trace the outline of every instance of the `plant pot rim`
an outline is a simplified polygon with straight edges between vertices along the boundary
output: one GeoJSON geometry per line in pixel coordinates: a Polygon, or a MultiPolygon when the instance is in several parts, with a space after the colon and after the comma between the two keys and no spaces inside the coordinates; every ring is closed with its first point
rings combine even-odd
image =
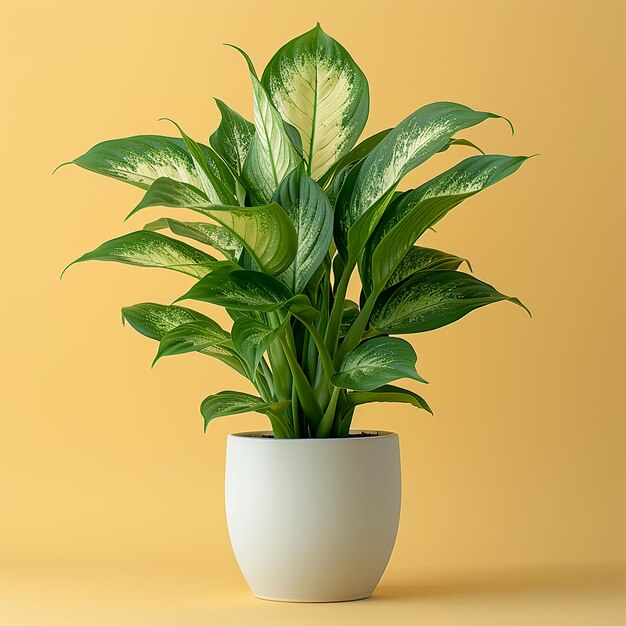
{"type": "Polygon", "coordinates": [[[350,437],[307,438],[274,438],[272,430],[247,431],[229,434],[227,438],[245,439],[263,442],[273,442],[279,444],[287,444],[297,442],[335,442],[339,443],[344,442],[365,441],[383,439],[393,437],[398,437],[397,433],[382,430],[372,429],[356,429],[350,431],[350,437]],[[363,434],[363,436],[358,435],[363,434]]]}

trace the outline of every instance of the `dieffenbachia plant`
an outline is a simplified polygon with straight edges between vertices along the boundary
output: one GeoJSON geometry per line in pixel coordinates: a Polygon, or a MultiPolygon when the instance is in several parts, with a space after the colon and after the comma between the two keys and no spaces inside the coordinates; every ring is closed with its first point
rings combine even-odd
{"type": "Polygon", "coordinates": [[[255,411],[267,415],[276,438],[347,437],[356,406],[373,402],[402,402],[430,412],[427,402],[413,391],[389,384],[404,377],[425,383],[415,368],[416,354],[410,343],[397,336],[438,329],[487,304],[505,300],[524,305],[460,269],[464,258],[415,243],[457,205],[516,171],[528,157],[478,153],[416,188],[400,192],[402,178],[431,157],[456,145],[476,147],[456,134],[498,115],[443,101],[423,106],[398,124],[357,143],[369,116],[369,91],[366,77],[345,49],[318,26],[281,47],[259,77],[245,52],[254,96],[253,123],[217,99],[221,122],[206,146],[191,139],[175,124],[180,137],[146,135],[102,142],[71,163],[146,190],[132,214],[154,206],[191,210],[200,221],[187,221],[178,211],[101,245],[74,261],[101,260],[174,270],[192,278],[194,284],[175,302],[194,300],[224,307],[233,321],[229,331],[201,312],[175,304],[140,303],[123,309],[123,318],[138,332],[160,343],[155,359],[194,351],[216,358],[246,377],[256,389],[256,395],[226,390],[206,398],[200,407],[206,425],[217,417],[255,411]],[[356,271],[362,286],[360,303],[347,299],[348,285],[356,271]]]}

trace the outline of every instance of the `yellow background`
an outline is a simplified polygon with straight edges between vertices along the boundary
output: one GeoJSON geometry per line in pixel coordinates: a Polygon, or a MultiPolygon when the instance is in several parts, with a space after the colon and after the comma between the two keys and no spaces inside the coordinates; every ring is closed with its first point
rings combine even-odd
{"type": "MultiPolygon", "coordinates": [[[[1,262],[2,410],[0,437],[0,605],[17,625],[39,611],[90,625],[125,601],[137,611],[128,623],[139,624],[151,609],[162,611],[150,623],[253,623],[284,619],[391,620],[404,622],[527,624],[532,616],[571,611],[570,625],[592,608],[580,600],[618,582],[626,556],[626,477],[624,281],[624,11],[620,2],[338,2],[213,2],[117,1],[103,2],[19,2],[3,8],[0,29],[2,228],[1,262]],[[102,140],[136,134],[175,134],[161,116],[173,117],[196,139],[205,141],[219,121],[213,95],[251,117],[251,90],[242,60],[222,42],[241,44],[261,68],[279,46],[318,21],[352,53],[371,83],[371,112],[366,135],[390,126],[429,101],[451,100],[511,117],[517,129],[513,138],[502,121],[490,121],[463,134],[493,153],[538,154],[515,175],[458,208],[428,238],[428,244],[470,258],[477,276],[520,298],[534,311],[532,321],[518,308],[504,303],[483,309],[449,327],[410,339],[420,356],[419,370],[432,384],[421,390],[436,411],[435,418],[404,406],[372,405],[359,410],[355,425],[400,432],[403,461],[403,515],[395,551],[376,601],[315,609],[262,604],[251,600],[230,551],[223,510],[224,437],[230,432],[266,427],[262,416],[218,419],[203,436],[198,407],[202,398],[221,389],[249,389],[231,370],[198,354],[164,360],[149,370],[156,344],[120,325],[120,307],[142,301],[170,302],[190,285],[185,276],[106,263],[76,266],[59,282],[60,269],[86,250],[164,214],[156,208],[121,224],[141,191],[69,166],[51,177],[53,168],[102,140]]],[[[457,147],[408,177],[406,185],[414,185],[471,153],[457,147]]],[[[619,608],[605,599],[592,609],[602,624],[619,623],[619,608]]]]}

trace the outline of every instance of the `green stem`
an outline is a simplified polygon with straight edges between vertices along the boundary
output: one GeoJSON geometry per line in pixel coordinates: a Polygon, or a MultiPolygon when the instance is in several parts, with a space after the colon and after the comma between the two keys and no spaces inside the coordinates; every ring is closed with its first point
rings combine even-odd
{"type": "Polygon", "coordinates": [[[273,397],[275,398],[275,391],[273,381],[273,376],[271,371],[264,357],[262,357],[260,362],[261,368],[263,372],[264,377],[267,384],[273,397]]]}
{"type": "Polygon", "coordinates": [[[269,387],[263,374],[257,371],[257,373],[253,382],[258,391],[262,398],[266,401],[270,401],[273,399],[269,387]]]}
{"type": "Polygon", "coordinates": [[[272,343],[268,348],[268,356],[272,371],[275,388],[275,393],[278,400],[282,401],[290,399],[291,381],[291,372],[284,360],[280,347],[272,343]]]}
{"type": "Polygon", "coordinates": [[[288,340],[284,337],[284,333],[280,333],[279,340],[288,363],[299,398],[302,407],[307,418],[314,421],[314,425],[317,426],[322,418],[323,414],[320,405],[316,399],[310,384],[289,345],[288,340]]]}
{"type": "Polygon", "coordinates": [[[333,390],[330,400],[323,417],[316,432],[316,438],[326,438],[329,434],[336,416],[336,408],[340,390],[336,386],[333,390]]]}
{"type": "Polygon", "coordinates": [[[372,292],[366,301],[363,307],[335,355],[334,363],[337,368],[347,353],[355,349],[359,344],[361,340],[368,323],[379,293],[372,292]]]}
{"type": "Polygon", "coordinates": [[[324,343],[324,341],[314,324],[307,320],[298,318],[310,334],[312,340],[317,348],[321,362],[324,368],[327,378],[330,378],[335,372],[332,359],[324,343]]]}
{"type": "Polygon", "coordinates": [[[292,395],[291,402],[292,414],[293,426],[294,434],[296,438],[300,438],[301,434],[300,429],[300,422],[299,409],[298,396],[295,384],[295,380],[292,383],[292,395]]]}
{"type": "Polygon", "coordinates": [[[344,416],[341,424],[341,428],[340,437],[348,437],[354,412],[354,408],[350,408],[344,416]]]}
{"type": "Polygon", "coordinates": [[[275,413],[270,411],[268,411],[267,415],[270,420],[271,425],[276,438],[294,438],[294,434],[289,424],[285,422],[282,418],[275,413]]]}
{"type": "Polygon", "coordinates": [[[344,270],[336,290],[335,299],[332,306],[331,313],[325,335],[324,342],[329,353],[334,354],[336,350],[338,342],[342,315],[347,291],[351,275],[356,263],[356,262],[349,261],[344,270]]]}

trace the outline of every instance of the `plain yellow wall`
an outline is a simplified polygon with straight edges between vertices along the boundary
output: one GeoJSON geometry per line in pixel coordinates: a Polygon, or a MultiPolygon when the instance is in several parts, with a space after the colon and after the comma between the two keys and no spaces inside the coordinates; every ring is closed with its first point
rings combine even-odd
{"type": "MultiPolygon", "coordinates": [[[[164,214],[157,209],[121,223],[141,191],[75,168],[51,169],[105,139],[145,133],[172,134],[172,128],[156,118],[170,116],[204,142],[219,121],[213,95],[250,116],[251,90],[242,60],[221,42],[243,45],[261,68],[278,47],[318,21],[349,49],[370,80],[372,99],[368,134],[395,124],[424,103],[447,99],[510,116],[518,131],[512,138],[503,122],[491,121],[464,134],[492,153],[539,154],[511,178],[457,208],[428,239],[428,243],[471,259],[477,276],[522,299],[535,313],[532,321],[518,308],[505,303],[484,309],[445,329],[411,338],[420,356],[419,370],[432,384],[422,390],[436,411],[435,418],[403,406],[379,405],[360,409],[355,425],[399,431],[403,447],[404,495],[401,529],[388,577],[432,569],[474,569],[518,565],[618,562],[626,560],[624,373],[624,149],[624,13],[620,2],[337,2],[214,2],[116,1],[104,2],[22,2],[4,7],[0,35],[2,240],[0,492],[0,561],[5,563],[106,562],[173,562],[210,564],[220,576],[237,576],[225,529],[222,482],[226,433],[266,426],[260,415],[218,419],[204,436],[197,406],[204,396],[226,388],[249,390],[230,370],[197,354],[165,360],[149,370],[156,344],[120,325],[120,307],[142,301],[170,302],[190,285],[185,276],[106,263],[76,266],[59,282],[63,265],[97,244],[164,214]]],[[[470,154],[462,147],[437,158],[407,179],[413,185],[470,154]]]]}

